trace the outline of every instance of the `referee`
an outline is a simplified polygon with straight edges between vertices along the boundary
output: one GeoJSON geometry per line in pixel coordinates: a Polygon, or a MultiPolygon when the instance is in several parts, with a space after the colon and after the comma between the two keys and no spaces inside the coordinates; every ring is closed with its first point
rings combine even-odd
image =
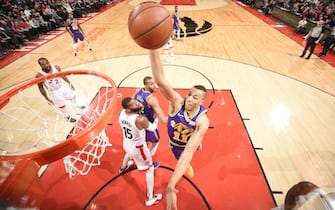
{"type": "Polygon", "coordinates": [[[309,59],[313,53],[316,46],[316,44],[320,42],[324,35],[324,28],[323,26],[324,22],[323,20],[319,20],[316,26],[312,28],[306,36],[307,42],[305,47],[300,57],[304,57],[309,47],[310,47],[310,52],[306,59],[309,59]]]}

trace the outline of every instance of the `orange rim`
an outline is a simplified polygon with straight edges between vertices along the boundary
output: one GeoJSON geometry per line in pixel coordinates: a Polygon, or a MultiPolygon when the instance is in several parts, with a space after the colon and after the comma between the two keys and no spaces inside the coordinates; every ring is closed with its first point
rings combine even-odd
{"type": "Polygon", "coordinates": [[[111,86],[114,90],[112,103],[106,109],[102,116],[98,119],[89,127],[84,131],[78,134],[79,135],[72,136],[62,142],[58,144],[42,150],[30,153],[19,155],[0,155],[0,160],[11,161],[29,158],[35,161],[40,165],[42,165],[53,162],[64,157],[69,154],[77,150],[82,148],[88,141],[92,139],[92,136],[97,136],[108,123],[112,115],[116,110],[117,106],[116,99],[116,86],[113,80],[108,76],[102,73],[93,71],[85,70],[71,70],[47,75],[39,77],[23,83],[15,87],[0,97],[0,109],[2,109],[9,101],[11,97],[15,95],[20,91],[24,90],[32,86],[42,82],[47,79],[48,79],[70,75],[82,75],[86,74],[96,76],[105,79],[111,86]]]}

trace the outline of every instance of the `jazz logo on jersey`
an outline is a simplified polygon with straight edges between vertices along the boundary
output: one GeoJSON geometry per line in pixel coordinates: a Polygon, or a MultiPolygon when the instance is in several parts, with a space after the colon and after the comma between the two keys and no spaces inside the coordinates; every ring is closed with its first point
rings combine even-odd
{"type": "Polygon", "coordinates": [[[194,130],[190,128],[184,124],[180,122],[179,123],[175,123],[173,120],[171,123],[171,125],[174,129],[174,133],[173,140],[178,141],[183,143],[187,143],[187,141],[191,136],[194,130]]]}

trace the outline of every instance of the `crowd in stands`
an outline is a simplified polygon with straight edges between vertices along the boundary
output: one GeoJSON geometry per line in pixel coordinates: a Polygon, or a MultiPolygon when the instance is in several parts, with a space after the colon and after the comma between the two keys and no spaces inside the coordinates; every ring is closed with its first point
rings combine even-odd
{"type": "MultiPolygon", "coordinates": [[[[277,7],[281,9],[292,13],[302,18],[305,17],[310,21],[314,23],[318,22],[320,20],[324,20],[326,26],[331,30],[335,25],[335,1],[331,0],[264,0],[261,9],[262,12],[266,14],[271,14],[272,8],[277,7]]],[[[253,5],[255,1],[253,0],[240,0],[249,5],[253,5]]]]}
{"type": "MultiPolygon", "coordinates": [[[[309,29],[305,28],[307,21],[316,24],[320,20],[324,20],[324,27],[331,31],[329,35],[322,40],[321,44],[324,44],[327,40],[331,40],[331,46],[330,48],[335,50],[335,39],[333,38],[335,30],[335,1],[331,0],[263,0],[261,7],[260,6],[259,11],[267,15],[271,15],[274,7],[276,7],[284,11],[289,12],[301,18],[301,21],[299,22],[294,30],[296,33],[307,34],[309,29]]],[[[252,6],[255,4],[255,0],[239,0],[244,3],[252,6]]]]}
{"type": "Polygon", "coordinates": [[[96,12],[102,7],[112,2],[112,0],[0,0],[1,7],[0,10],[0,58],[4,57],[10,50],[21,48],[25,42],[33,40],[48,32],[60,27],[63,27],[68,17],[69,12],[73,14],[75,18],[79,18],[87,13],[96,12]]]}
{"type": "Polygon", "coordinates": [[[332,30],[334,26],[335,28],[335,2],[331,0],[288,0],[290,1],[284,0],[277,0],[276,5],[276,6],[285,11],[288,11],[296,15],[302,17],[300,18],[305,17],[310,21],[314,23],[318,22],[320,20],[324,20],[324,21],[325,26],[332,30]]]}

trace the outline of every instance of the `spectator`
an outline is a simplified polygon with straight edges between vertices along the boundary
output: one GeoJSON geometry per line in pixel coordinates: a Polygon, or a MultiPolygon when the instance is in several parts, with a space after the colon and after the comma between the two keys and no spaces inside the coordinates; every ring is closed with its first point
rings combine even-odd
{"type": "Polygon", "coordinates": [[[265,14],[268,15],[268,14],[272,14],[272,10],[274,5],[275,5],[275,2],[274,1],[270,1],[270,2],[266,0],[264,3],[263,7],[262,5],[260,11],[265,14]]]}
{"type": "Polygon", "coordinates": [[[14,22],[14,27],[13,25],[14,30],[20,33],[24,34],[24,38],[28,40],[30,40],[34,39],[33,35],[29,29],[29,25],[28,23],[23,21],[20,19],[15,19],[14,22]]]}
{"type": "Polygon", "coordinates": [[[4,33],[3,28],[0,27],[0,58],[7,54],[9,49],[10,39],[10,37],[9,37],[4,33]]]}
{"type": "Polygon", "coordinates": [[[63,7],[67,10],[65,11],[69,14],[73,12],[73,10],[71,4],[70,5],[69,1],[63,1],[63,7]]]}
{"type": "Polygon", "coordinates": [[[307,19],[306,17],[302,17],[304,18],[299,21],[297,26],[294,31],[295,31],[295,33],[301,34],[305,34],[307,33],[306,29],[307,30],[306,26],[307,24],[307,19]]]}
{"type": "Polygon", "coordinates": [[[334,27],[332,31],[325,40],[323,45],[323,49],[322,52],[319,53],[319,56],[326,56],[327,53],[329,49],[335,45],[335,29],[334,27]]]}
{"type": "Polygon", "coordinates": [[[58,7],[56,10],[56,14],[60,17],[62,18],[62,22],[65,23],[65,22],[68,18],[68,16],[65,9],[62,7],[58,7]]]}
{"type": "Polygon", "coordinates": [[[3,31],[9,38],[10,36],[10,49],[14,49],[19,48],[22,46],[23,42],[23,37],[19,36],[21,35],[17,33],[8,25],[4,28],[3,27],[3,31]]]}
{"type": "Polygon", "coordinates": [[[28,6],[29,5],[26,5],[24,11],[24,15],[27,19],[28,18],[31,16],[31,11],[28,6]]]}
{"type": "Polygon", "coordinates": [[[32,32],[32,33],[35,37],[39,37],[40,34],[42,34],[42,29],[41,31],[40,26],[38,22],[35,17],[31,17],[29,20],[29,27],[32,32]]]}
{"type": "Polygon", "coordinates": [[[42,33],[46,33],[51,30],[51,23],[44,20],[42,16],[37,12],[34,14],[36,14],[35,18],[40,28],[42,33]]]}

